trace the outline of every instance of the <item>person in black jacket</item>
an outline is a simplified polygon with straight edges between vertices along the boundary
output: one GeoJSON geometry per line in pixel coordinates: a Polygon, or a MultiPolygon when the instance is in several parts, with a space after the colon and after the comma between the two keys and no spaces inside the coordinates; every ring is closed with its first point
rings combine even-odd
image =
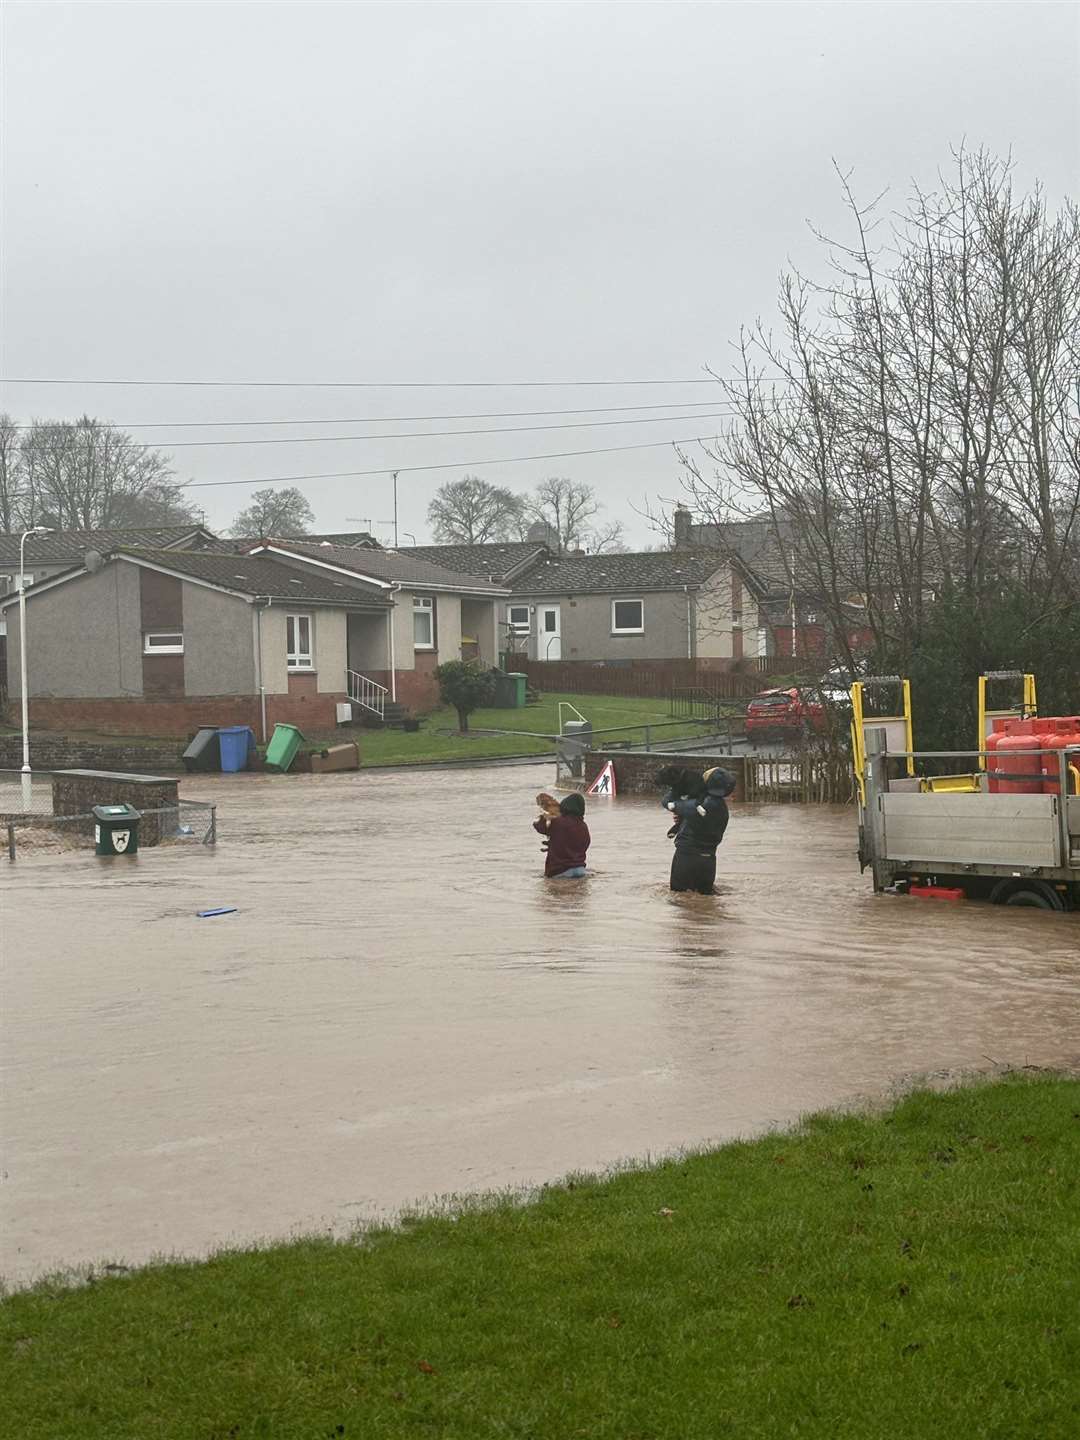
{"type": "Polygon", "coordinates": [[[671,869],[670,888],[676,892],[694,891],[703,894],[713,894],[716,868],[716,851],[724,836],[729,817],[726,799],[735,789],[736,779],[731,773],[717,766],[702,773],[683,767],[671,766],[659,771],[658,783],[667,787],[661,804],[677,818],[668,835],[674,838],[675,850],[671,869]]]}

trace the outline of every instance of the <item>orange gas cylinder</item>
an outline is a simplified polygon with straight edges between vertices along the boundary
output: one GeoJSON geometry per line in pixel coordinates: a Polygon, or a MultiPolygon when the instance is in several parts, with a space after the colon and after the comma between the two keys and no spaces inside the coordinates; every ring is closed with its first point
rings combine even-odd
{"type": "Polygon", "coordinates": [[[1048,722],[1031,719],[1007,718],[995,723],[995,731],[987,738],[986,747],[991,753],[987,762],[988,790],[992,793],[1040,793],[1043,786],[1041,758],[1038,754],[1017,754],[1013,752],[1039,749],[1042,743],[1034,731],[1048,722]]]}

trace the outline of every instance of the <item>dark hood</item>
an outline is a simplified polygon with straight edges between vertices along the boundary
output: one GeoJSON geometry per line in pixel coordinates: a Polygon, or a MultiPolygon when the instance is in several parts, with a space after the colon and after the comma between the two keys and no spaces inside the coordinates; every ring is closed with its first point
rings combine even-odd
{"type": "Polygon", "coordinates": [[[702,782],[702,792],[725,797],[730,796],[736,788],[737,783],[736,775],[718,766],[704,772],[701,778],[702,782]]]}

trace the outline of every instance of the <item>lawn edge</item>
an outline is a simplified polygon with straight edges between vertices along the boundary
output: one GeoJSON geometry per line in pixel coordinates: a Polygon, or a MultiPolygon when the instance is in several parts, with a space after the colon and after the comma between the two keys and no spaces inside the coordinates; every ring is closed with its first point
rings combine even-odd
{"type": "Polygon", "coordinates": [[[551,1193],[605,1183],[616,1178],[654,1172],[670,1164],[712,1155],[733,1147],[781,1137],[796,1140],[818,1120],[845,1116],[880,1117],[920,1094],[930,1096],[1007,1084],[1080,1080],[1080,1054],[1074,1062],[1050,1066],[990,1061],[986,1066],[945,1068],[898,1075],[881,1092],[861,1093],[829,1106],[802,1112],[791,1122],[779,1122],[720,1141],[673,1147],[662,1152],[626,1157],[598,1170],[574,1170],[537,1184],[416,1198],[379,1217],[356,1222],[349,1231],[301,1229],[273,1237],[258,1237],[237,1245],[224,1244],[199,1255],[161,1252],[132,1265],[116,1257],[48,1271],[26,1284],[12,1285],[0,1278],[0,1305],[20,1297],[60,1293],[127,1280],[149,1271],[177,1268],[190,1269],[242,1255],[262,1254],[313,1244],[344,1248],[364,1245],[428,1220],[481,1214],[509,1204],[524,1209],[551,1193]]]}

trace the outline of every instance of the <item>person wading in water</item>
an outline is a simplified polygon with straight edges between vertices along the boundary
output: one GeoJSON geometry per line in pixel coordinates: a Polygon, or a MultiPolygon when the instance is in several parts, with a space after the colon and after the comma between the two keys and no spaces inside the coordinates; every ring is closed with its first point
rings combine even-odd
{"type": "Polygon", "coordinates": [[[703,772],[670,765],[658,772],[657,781],[667,789],[661,804],[677,818],[668,834],[674,838],[675,848],[670,877],[670,889],[675,892],[714,893],[717,848],[724,836],[729,817],[726,799],[736,788],[736,777],[718,766],[703,772]]]}
{"type": "Polygon", "coordinates": [[[587,877],[586,854],[590,844],[590,834],[584,819],[585,801],[581,794],[574,793],[564,798],[559,805],[557,816],[542,815],[534,824],[534,829],[547,838],[545,872],[548,878],[577,879],[587,877]]]}

